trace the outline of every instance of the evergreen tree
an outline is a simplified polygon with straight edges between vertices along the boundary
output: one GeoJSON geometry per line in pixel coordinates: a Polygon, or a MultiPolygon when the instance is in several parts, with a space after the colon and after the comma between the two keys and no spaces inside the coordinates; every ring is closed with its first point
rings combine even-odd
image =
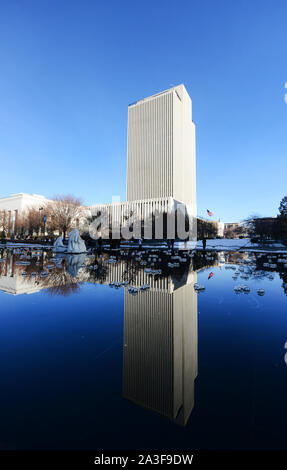
{"type": "Polygon", "coordinates": [[[287,218],[287,196],[283,197],[283,198],[280,203],[279,210],[279,217],[283,217],[287,218]]]}
{"type": "Polygon", "coordinates": [[[284,241],[287,241],[287,196],[284,196],[280,203],[279,210],[279,214],[278,214],[275,226],[275,235],[277,239],[280,239],[284,241]]]}

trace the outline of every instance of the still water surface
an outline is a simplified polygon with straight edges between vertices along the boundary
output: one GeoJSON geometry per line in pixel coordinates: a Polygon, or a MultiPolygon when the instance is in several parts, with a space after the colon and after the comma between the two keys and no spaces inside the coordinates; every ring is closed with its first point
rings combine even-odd
{"type": "Polygon", "coordinates": [[[267,255],[246,253],[180,254],[179,266],[167,266],[171,260],[163,253],[151,252],[147,255],[115,254],[113,260],[108,253],[101,255],[57,256],[49,252],[17,250],[0,250],[0,308],[1,316],[0,339],[0,449],[95,449],[146,448],[157,449],[256,448],[286,448],[285,426],[287,415],[287,365],[285,361],[287,334],[287,260],[283,254],[268,259],[267,255]],[[133,295],[128,292],[130,285],[137,287],[148,283],[150,287],[133,295]],[[234,293],[234,287],[243,284],[250,288],[250,292],[234,293]],[[158,274],[145,273],[146,268],[163,270],[158,274]],[[199,293],[194,288],[196,282],[206,287],[199,293]],[[126,286],[116,287],[108,284],[125,281],[126,286]],[[257,289],[264,289],[265,295],[258,295],[257,289]]]}

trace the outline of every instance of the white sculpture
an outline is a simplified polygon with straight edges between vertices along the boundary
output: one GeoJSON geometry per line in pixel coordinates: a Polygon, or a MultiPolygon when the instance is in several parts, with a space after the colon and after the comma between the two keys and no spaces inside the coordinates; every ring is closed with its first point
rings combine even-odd
{"type": "Polygon", "coordinates": [[[63,244],[63,240],[62,236],[59,236],[55,242],[53,247],[53,251],[56,252],[62,252],[62,253],[67,251],[67,247],[63,244]]]}
{"type": "Polygon", "coordinates": [[[80,236],[78,229],[74,229],[70,232],[69,236],[67,253],[73,253],[77,254],[82,253],[86,253],[87,251],[85,243],[80,236]]]}

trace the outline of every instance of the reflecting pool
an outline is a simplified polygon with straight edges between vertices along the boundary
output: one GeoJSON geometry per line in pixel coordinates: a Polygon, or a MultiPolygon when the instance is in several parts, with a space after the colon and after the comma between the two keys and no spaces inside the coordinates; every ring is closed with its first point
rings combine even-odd
{"type": "Polygon", "coordinates": [[[287,411],[287,254],[243,252],[169,252],[156,249],[142,252],[129,250],[83,255],[59,255],[35,249],[0,249],[0,300],[1,304],[0,351],[0,449],[127,449],[286,448],[285,423],[287,411]]]}

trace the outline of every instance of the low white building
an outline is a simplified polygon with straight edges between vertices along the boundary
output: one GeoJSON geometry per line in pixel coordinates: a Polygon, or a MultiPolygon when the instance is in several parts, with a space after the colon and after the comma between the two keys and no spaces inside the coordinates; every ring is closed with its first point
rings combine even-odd
{"type": "Polygon", "coordinates": [[[4,198],[0,198],[0,212],[4,212],[4,213],[8,220],[8,231],[12,234],[14,233],[15,225],[17,221],[17,216],[26,210],[32,208],[40,210],[50,201],[41,195],[35,194],[17,193],[4,198]]]}

